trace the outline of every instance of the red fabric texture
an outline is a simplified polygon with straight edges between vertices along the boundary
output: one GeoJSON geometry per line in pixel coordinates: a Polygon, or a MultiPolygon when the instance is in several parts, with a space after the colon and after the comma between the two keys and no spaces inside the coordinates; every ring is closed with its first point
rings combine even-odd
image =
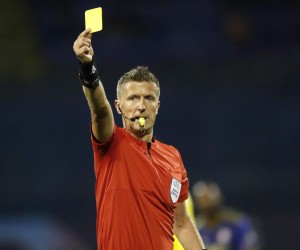
{"type": "Polygon", "coordinates": [[[97,213],[96,229],[97,234],[98,250],[169,250],[173,249],[173,236],[174,208],[188,197],[188,181],[186,172],[180,155],[177,149],[153,139],[149,150],[147,144],[129,134],[126,130],[115,126],[112,137],[107,141],[103,143],[99,143],[92,136],[92,143],[94,154],[94,167],[96,179],[95,189],[97,213]],[[182,185],[179,198],[175,203],[172,202],[171,195],[171,185],[173,177],[182,185]]]}

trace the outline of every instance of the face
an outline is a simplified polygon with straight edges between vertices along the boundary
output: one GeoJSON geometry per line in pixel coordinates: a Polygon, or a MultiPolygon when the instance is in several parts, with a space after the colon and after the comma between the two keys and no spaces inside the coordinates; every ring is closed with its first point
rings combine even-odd
{"type": "Polygon", "coordinates": [[[130,81],[126,83],[123,87],[121,92],[120,99],[115,101],[115,105],[117,109],[118,113],[124,115],[129,118],[137,118],[133,123],[127,119],[123,118],[124,127],[138,134],[141,130],[141,126],[139,123],[139,118],[145,118],[145,122],[144,129],[147,134],[152,133],[153,128],[160,104],[158,97],[157,87],[154,83],[130,81]]]}
{"type": "Polygon", "coordinates": [[[217,211],[220,205],[220,201],[219,197],[215,197],[215,196],[209,193],[206,193],[198,197],[197,202],[200,209],[203,214],[208,214],[215,213],[216,209],[217,211]]]}
{"type": "Polygon", "coordinates": [[[218,187],[214,185],[210,185],[202,184],[203,185],[199,185],[194,194],[195,198],[195,202],[201,213],[204,215],[210,216],[215,214],[216,213],[217,213],[221,206],[222,202],[222,195],[218,187]]]}

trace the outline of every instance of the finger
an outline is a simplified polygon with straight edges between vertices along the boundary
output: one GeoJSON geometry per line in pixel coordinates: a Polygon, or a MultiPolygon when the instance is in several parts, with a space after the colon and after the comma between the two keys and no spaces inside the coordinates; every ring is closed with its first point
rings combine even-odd
{"type": "Polygon", "coordinates": [[[85,43],[89,44],[90,46],[91,44],[91,39],[87,38],[83,38],[82,42],[85,43]]]}
{"type": "Polygon", "coordinates": [[[91,45],[91,41],[90,39],[81,37],[82,38],[78,38],[74,43],[74,48],[79,48],[84,46],[88,46],[89,48],[91,45]]]}
{"type": "Polygon", "coordinates": [[[90,39],[92,38],[92,33],[88,33],[86,37],[90,39]]]}
{"type": "Polygon", "coordinates": [[[85,51],[90,50],[90,46],[91,47],[89,43],[87,42],[82,42],[78,40],[77,39],[74,43],[73,48],[74,52],[78,55],[81,53],[82,53],[83,49],[85,51]]]}
{"type": "Polygon", "coordinates": [[[92,49],[86,46],[84,46],[78,49],[78,53],[79,55],[82,54],[86,54],[90,53],[91,50],[92,49]]]}
{"type": "Polygon", "coordinates": [[[91,46],[91,43],[90,43],[86,41],[85,40],[83,45],[89,47],[91,46]]]}
{"type": "Polygon", "coordinates": [[[78,47],[78,50],[86,49],[90,49],[90,46],[86,45],[82,45],[78,47]]]}
{"type": "Polygon", "coordinates": [[[86,42],[83,43],[78,46],[78,49],[80,49],[84,47],[91,49],[92,47],[90,43],[86,42]]]}
{"type": "Polygon", "coordinates": [[[78,47],[86,46],[90,47],[91,45],[91,41],[89,40],[84,40],[86,39],[82,40],[79,40],[78,45],[78,47]]]}
{"type": "Polygon", "coordinates": [[[91,39],[90,39],[86,37],[79,37],[77,40],[79,44],[87,44],[85,43],[90,44],[91,44],[91,39]]]}
{"type": "Polygon", "coordinates": [[[81,33],[80,33],[78,37],[88,37],[86,36],[90,35],[89,38],[91,37],[91,32],[90,34],[91,29],[89,28],[85,30],[81,33]]]}

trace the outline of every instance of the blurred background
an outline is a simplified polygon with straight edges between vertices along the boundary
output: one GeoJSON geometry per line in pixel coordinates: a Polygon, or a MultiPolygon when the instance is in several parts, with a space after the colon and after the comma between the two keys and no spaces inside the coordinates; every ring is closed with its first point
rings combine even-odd
{"type": "MultiPolygon", "coordinates": [[[[300,222],[300,69],[300,1],[243,0],[191,0],[129,1],[113,0],[107,2],[70,0],[58,1],[12,0],[0,2],[0,119],[1,141],[0,166],[0,245],[0,249],[56,249],[96,249],[94,183],[93,163],[89,129],[89,111],[77,76],[78,66],[72,47],[77,36],[84,28],[84,10],[103,6],[103,31],[94,34],[93,43],[97,63],[109,99],[112,103],[116,95],[116,84],[121,74],[138,65],[147,65],[161,82],[161,106],[154,133],[157,138],[177,147],[180,151],[189,175],[190,185],[202,179],[209,179],[217,182],[223,190],[227,203],[259,219],[263,234],[263,249],[300,249],[298,229],[300,222]],[[40,244],[50,241],[47,248],[40,244]]],[[[115,112],[117,124],[121,125],[121,119],[115,112]]]]}

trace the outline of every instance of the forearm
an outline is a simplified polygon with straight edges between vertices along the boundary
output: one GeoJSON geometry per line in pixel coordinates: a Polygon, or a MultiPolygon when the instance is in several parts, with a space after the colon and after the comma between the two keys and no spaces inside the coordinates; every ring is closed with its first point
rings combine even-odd
{"type": "Polygon", "coordinates": [[[83,91],[87,100],[88,105],[91,113],[92,129],[94,136],[100,141],[104,141],[110,137],[113,131],[114,122],[113,113],[110,105],[106,97],[104,89],[100,81],[99,86],[95,89],[90,89],[83,86],[83,91]]]}
{"type": "Polygon", "coordinates": [[[99,85],[98,87],[94,89],[90,89],[83,86],[83,91],[85,95],[86,99],[92,115],[92,117],[97,117],[97,119],[104,117],[111,111],[111,108],[106,96],[104,89],[101,82],[99,80],[99,85]]]}
{"type": "Polygon", "coordinates": [[[174,232],[185,250],[201,250],[205,249],[205,247],[203,241],[194,224],[191,220],[189,216],[187,216],[186,220],[180,225],[179,225],[175,223],[174,226],[174,232]]]}

